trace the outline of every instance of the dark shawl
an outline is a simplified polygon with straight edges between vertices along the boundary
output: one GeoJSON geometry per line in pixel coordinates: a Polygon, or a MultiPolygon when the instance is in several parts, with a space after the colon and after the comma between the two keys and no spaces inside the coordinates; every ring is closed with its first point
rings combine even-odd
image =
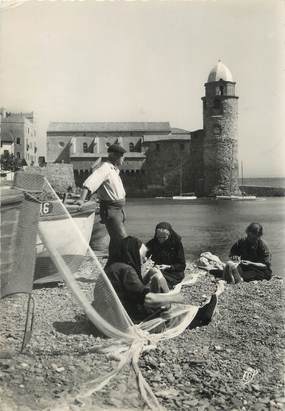
{"type": "Polygon", "coordinates": [[[140,248],[142,244],[142,243],[138,238],[130,236],[128,236],[121,241],[121,254],[120,261],[118,262],[122,262],[134,268],[140,278],[141,278],[141,265],[140,248]]]}
{"type": "Polygon", "coordinates": [[[172,287],[181,281],[184,277],[184,271],[186,266],[185,259],[184,251],[180,236],[174,231],[169,223],[165,222],[160,222],[156,227],[154,237],[146,245],[148,249],[147,256],[151,256],[152,260],[159,265],[163,264],[170,265],[169,269],[164,270],[163,274],[167,281],[169,286],[172,287]],[[165,242],[161,243],[157,240],[156,235],[156,230],[160,228],[163,229],[167,229],[170,233],[169,238],[165,242]]]}

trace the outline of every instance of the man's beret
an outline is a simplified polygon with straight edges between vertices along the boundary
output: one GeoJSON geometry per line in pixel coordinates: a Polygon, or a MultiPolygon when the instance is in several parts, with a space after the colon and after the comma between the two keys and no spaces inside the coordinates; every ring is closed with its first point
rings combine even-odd
{"type": "Polygon", "coordinates": [[[114,144],[109,146],[107,151],[109,152],[107,153],[117,153],[122,155],[127,152],[126,151],[120,144],[114,144]]]}

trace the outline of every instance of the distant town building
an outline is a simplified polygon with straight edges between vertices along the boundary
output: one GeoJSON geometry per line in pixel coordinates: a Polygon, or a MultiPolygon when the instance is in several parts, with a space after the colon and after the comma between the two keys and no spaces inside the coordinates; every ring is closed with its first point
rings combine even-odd
{"type": "Polygon", "coordinates": [[[29,165],[37,164],[38,153],[37,142],[37,136],[34,121],[34,116],[33,112],[27,113],[18,113],[8,112],[4,109],[0,109],[0,122],[1,144],[1,149],[0,153],[1,155],[5,153],[13,154],[18,160],[26,160],[22,163],[29,165]]]}

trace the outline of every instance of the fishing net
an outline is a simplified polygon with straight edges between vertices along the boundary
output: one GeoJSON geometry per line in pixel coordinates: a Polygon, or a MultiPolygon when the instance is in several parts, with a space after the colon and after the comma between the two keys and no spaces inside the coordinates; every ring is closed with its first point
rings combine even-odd
{"type": "MultiPolygon", "coordinates": [[[[159,404],[149,385],[144,378],[138,366],[139,358],[142,352],[153,348],[162,340],[176,337],[183,332],[197,314],[199,307],[185,304],[173,305],[167,310],[138,324],[134,324],[123,306],[94,251],[89,246],[89,241],[94,220],[95,206],[86,205],[82,207],[64,204],[51,187],[46,179],[42,194],[34,197],[41,203],[41,215],[39,225],[37,248],[37,258],[38,264],[35,278],[47,277],[51,275],[57,275],[67,285],[95,328],[107,337],[98,349],[106,354],[118,359],[118,366],[110,374],[89,382],[81,387],[78,398],[86,398],[106,385],[121,371],[129,367],[135,376],[142,401],[151,409],[160,409],[159,404]],[[87,294],[83,291],[80,281],[83,277],[96,280],[96,297],[93,302],[93,293],[87,294]]],[[[189,279],[175,287],[170,293],[179,295],[182,287],[189,286],[193,280],[189,279]]],[[[223,290],[217,286],[216,295],[223,290]]]]}

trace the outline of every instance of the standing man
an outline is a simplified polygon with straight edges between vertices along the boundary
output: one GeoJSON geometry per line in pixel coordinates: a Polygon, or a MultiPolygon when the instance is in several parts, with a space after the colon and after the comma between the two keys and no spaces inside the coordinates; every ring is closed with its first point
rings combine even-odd
{"type": "Polygon", "coordinates": [[[101,222],[105,224],[107,230],[110,237],[109,250],[109,261],[114,260],[118,251],[120,250],[119,244],[123,238],[128,237],[124,226],[125,216],[123,208],[125,204],[125,192],[122,181],[119,175],[119,167],[122,166],[126,150],[118,144],[113,144],[108,149],[108,160],[99,164],[94,170],[92,174],[85,180],[78,205],[82,205],[86,198],[88,193],[92,193],[97,192],[97,197],[100,204],[100,212],[101,222]]]}

